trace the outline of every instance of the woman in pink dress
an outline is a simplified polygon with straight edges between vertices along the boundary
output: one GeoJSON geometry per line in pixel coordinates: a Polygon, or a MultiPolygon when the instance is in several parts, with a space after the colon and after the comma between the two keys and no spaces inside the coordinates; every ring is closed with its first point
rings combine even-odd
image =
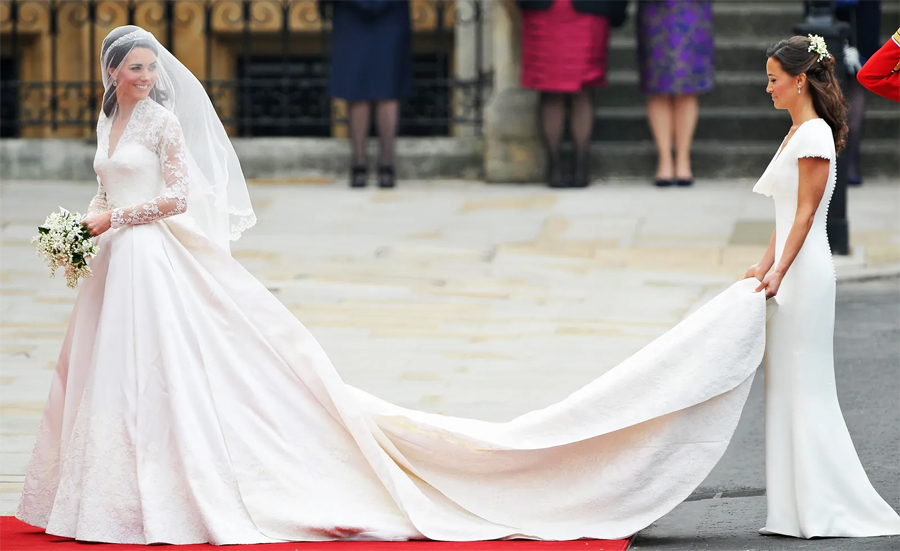
{"type": "Polygon", "coordinates": [[[610,27],[620,27],[625,21],[627,0],[516,0],[522,11],[522,87],[541,91],[540,112],[543,136],[549,154],[548,183],[550,187],[585,187],[590,183],[589,166],[589,149],[593,123],[591,88],[605,85],[608,47],[610,27]],[[575,165],[570,177],[563,175],[560,159],[560,144],[564,129],[566,100],[571,97],[570,125],[575,148],[575,165]]]}

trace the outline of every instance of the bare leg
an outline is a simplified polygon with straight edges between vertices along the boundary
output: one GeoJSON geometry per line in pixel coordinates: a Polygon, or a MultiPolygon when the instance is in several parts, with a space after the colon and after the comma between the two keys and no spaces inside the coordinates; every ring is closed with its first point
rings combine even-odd
{"type": "Polygon", "coordinates": [[[857,184],[862,182],[860,154],[862,135],[864,130],[866,98],[867,91],[853,78],[849,78],[849,98],[848,121],[849,130],[846,141],[846,145],[842,158],[846,164],[846,172],[848,183],[857,184]]]}
{"type": "Polygon", "coordinates": [[[591,89],[585,88],[573,96],[572,102],[570,126],[575,147],[575,168],[573,178],[573,187],[586,187],[590,181],[590,147],[594,116],[591,89]]]}
{"type": "Polygon", "coordinates": [[[549,154],[549,186],[554,187],[563,187],[563,183],[560,165],[560,147],[564,126],[565,104],[565,98],[563,94],[555,93],[542,93],[540,106],[543,138],[549,154]]]}
{"type": "Polygon", "coordinates": [[[693,178],[690,155],[692,143],[699,113],[697,95],[679,95],[674,97],[675,113],[675,146],[676,150],[675,169],[675,177],[681,180],[689,180],[693,178]]]}
{"type": "Polygon", "coordinates": [[[674,133],[674,111],[672,98],[667,95],[659,95],[653,94],[648,99],[648,119],[658,151],[658,156],[656,180],[671,180],[674,176],[674,162],[672,152],[674,133]]]}

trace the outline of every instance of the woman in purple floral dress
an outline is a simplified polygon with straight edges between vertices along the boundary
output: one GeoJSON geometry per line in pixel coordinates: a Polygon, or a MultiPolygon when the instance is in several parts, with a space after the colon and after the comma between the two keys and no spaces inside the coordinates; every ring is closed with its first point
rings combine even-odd
{"type": "Polygon", "coordinates": [[[655,183],[659,186],[676,185],[688,186],[694,183],[690,160],[690,149],[698,117],[697,94],[712,90],[714,82],[714,44],[711,0],[660,0],[639,2],[637,24],[638,46],[642,91],[648,95],[648,118],[658,150],[658,163],[655,183]]]}

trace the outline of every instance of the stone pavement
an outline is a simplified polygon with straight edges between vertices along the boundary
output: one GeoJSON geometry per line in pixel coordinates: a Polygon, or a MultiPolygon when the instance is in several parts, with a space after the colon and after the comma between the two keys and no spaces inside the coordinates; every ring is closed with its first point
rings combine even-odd
{"type": "MultiPolygon", "coordinates": [[[[656,189],[642,183],[616,181],[581,190],[554,191],[535,186],[488,185],[464,181],[403,181],[396,190],[348,190],[342,182],[310,179],[255,182],[251,189],[260,224],[234,245],[234,255],[313,331],[346,381],[400,405],[435,412],[500,421],[559,400],[633,353],[738,277],[761,255],[773,228],[771,199],[751,193],[752,181],[700,181],[692,189],[656,189]]],[[[0,258],[0,514],[12,514],[74,296],[61,279],[49,280],[29,241],[44,217],[59,205],[83,212],[96,187],[91,183],[9,181],[2,183],[0,258]]],[[[900,188],[895,181],[881,181],[850,191],[849,206],[854,256],[839,261],[839,275],[895,272],[900,264],[900,188]]]]}

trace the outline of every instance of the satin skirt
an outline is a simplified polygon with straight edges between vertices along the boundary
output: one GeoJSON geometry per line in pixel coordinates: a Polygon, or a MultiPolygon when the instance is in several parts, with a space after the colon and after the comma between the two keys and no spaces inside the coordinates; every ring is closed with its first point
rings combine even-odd
{"type": "Polygon", "coordinates": [[[442,540],[624,538],[644,528],[674,508],[702,482],[728,446],[765,347],[766,302],[753,279],[736,283],[641,351],[560,402],[502,424],[423,413],[394,406],[345,383],[311,334],[268,290],[227,253],[179,224],[177,218],[109,231],[100,240],[101,253],[91,262],[95,274],[83,282],[72,314],[27,475],[17,517],[52,534],[85,540],[116,543],[231,544],[278,541],[435,539],[442,540]]]}

